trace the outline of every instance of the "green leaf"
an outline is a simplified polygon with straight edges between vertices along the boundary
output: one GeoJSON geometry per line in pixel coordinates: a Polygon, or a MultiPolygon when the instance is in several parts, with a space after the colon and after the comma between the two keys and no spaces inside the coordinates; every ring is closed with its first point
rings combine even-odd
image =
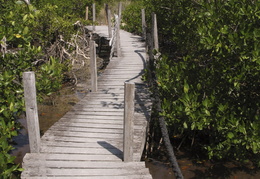
{"type": "Polygon", "coordinates": [[[188,93],[189,91],[189,86],[187,82],[186,81],[185,79],[184,86],[184,93],[188,93]]]}
{"type": "Polygon", "coordinates": [[[188,127],[188,126],[186,122],[185,123],[184,121],[183,126],[186,130],[188,127]]]}
{"type": "Polygon", "coordinates": [[[232,139],[234,136],[235,135],[231,132],[227,132],[229,133],[227,135],[229,139],[232,139]]]}
{"type": "Polygon", "coordinates": [[[26,14],[23,18],[24,23],[27,19],[28,15],[26,14]]]}
{"type": "Polygon", "coordinates": [[[29,28],[26,26],[23,31],[23,35],[24,35],[28,34],[29,28]]]}

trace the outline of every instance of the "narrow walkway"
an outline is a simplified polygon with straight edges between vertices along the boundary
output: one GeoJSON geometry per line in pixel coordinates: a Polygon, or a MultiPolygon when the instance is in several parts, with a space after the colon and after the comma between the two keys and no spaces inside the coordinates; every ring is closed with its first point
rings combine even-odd
{"type": "MultiPolygon", "coordinates": [[[[30,179],[31,178],[71,178],[75,179],[80,178],[114,178],[112,179],[122,178],[131,179],[152,178],[144,162],[140,162],[141,157],[144,146],[147,122],[150,113],[149,109],[150,103],[146,86],[142,83],[141,79],[145,65],[145,50],[144,43],[141,42],[139,36],[135,36],[125,31],[120,31],[121,43],[122,57],[112,59],[106,69],[98,79],[98,91],[90,93],[77,104],[64,116],[47,131],[41,139],[41,153],[27,153],[23,160],[23,168],[25,169],[22,173],[22,178],[30,179]],[[136,82],[136,98],[134,128],[134,162],[126,163],[122,162],[123,150],[123,124],[124,102],[124,81],[136,82]]],[[[103,37],[107,32],[107,26],[96,26],[96,33],[103,37]]]]}

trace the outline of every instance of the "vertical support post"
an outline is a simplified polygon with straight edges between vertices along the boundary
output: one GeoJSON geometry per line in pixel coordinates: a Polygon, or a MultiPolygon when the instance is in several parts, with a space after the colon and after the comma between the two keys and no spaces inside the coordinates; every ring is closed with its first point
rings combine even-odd
{"type": "Polygon", "coordinates": [[[124,162],[129,162],[133,161],[133,129],[134,111],[134,107],[135,89],[135,84],[133,83],[125,82],[124,93],[124,102],[125,100],[124,109],[124,137],[123,142],[124,140],[123,147],[123,158],[124,162]]]}
{"type": "Polygon", "coordinates": [[[33,153],[39,153],[40,151],[40,133],[38,115],[37,105],[36,96],[35,75],[34,72],[24,72],[23,75],[24,94],[25,100],[26,110],[26,114],[27,124],[29,139],[30,152],[33,153]]]}
{"type": "Polygon", "coordinates": [[[90,43],[90,60],[91,76],[91,88],[92,92],[96,92],[97,90],[97,72],[96,57],[96,52],[95,41],[91,40],[90,43]]]}
{"type": "Polygon", "coordinates": [[[112,36],[112,32],[111,23],[111,10],[109,9],[107,10],[107,14],[108,20],[107,18],[108,24],[108,30],[109,38],[113,37],[112,36]]]}
{"type": "Polygon", "coordinates": [[[104,3],[104,10],[105,20],[105,24],[108,24],[108,4],[104,3]]]}
{"type": "Polygon", "coordinates": [[[145,13],[145,9],[143,9],[141,10],[142,16],[142,32],[143,34],[142,35],[144,40],[146,40],[146,26],[145,13]]]}
{"type": "Polygon", "coordinates": [[[88,20],[88,6],[86,6],[86,9],[85,20],[88,20]]]}
{"type": "Polygon", "coordinates": [[[121,16],[122,6],[122,2],[119,2],[118,11],[118,18],[117,27],[116,42],[116,47],[117,57],[121,57],[121,50],[120,46],[121,48],[120,39],[120,32],[121,16]]]}
{"type": "Polygon", "coordinates": [[[158,52],[159,50],[158,35],[157,22],[157,18],[155,13],[152,14],[153,24],[153,49],[157,50],[158,52]]]}
{"type": "Polygon", "coordinates": [[[96,15],[95,3],[94,2],[92,8],[93,6],[92,10],[93,8],[93,31],[97,30],[96,29],[95,27],[96,15]]]}

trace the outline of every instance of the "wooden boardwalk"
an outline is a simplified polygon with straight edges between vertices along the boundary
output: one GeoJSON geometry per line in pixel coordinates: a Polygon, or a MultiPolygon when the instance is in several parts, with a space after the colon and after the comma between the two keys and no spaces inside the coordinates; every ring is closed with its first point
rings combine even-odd
{"type": "MultiPolygon", "coordinates": [[[[115,57],[111,59],[109,64],[104,72],[98,78],[98,91],[90,93],[85,97],[70,111],[57,122],[42,136],[40,153],[27,153],[23,160],[23,168],[25,169],[22,173],[22,178],[72,178],[76,179],[91,178],[114,178],[112,179],[122,178],[131,179],[152,178],[148,170],[145,166],[145,163],[140,161],[144,145],[147,122],[150,112],[150,105],[149,94],[141,79],[145,65],[145,50],[144,43],[140,41],[140,37],[136,36],[124,31],[120,31],[122,57],[115,57]],[[134,162],[123,162],[123,129],[124,107],[124,81],[136,83],[134,131],[134,162]]],[[[107,26],[96,26],[96,33],[102,36],[106,36],[107,32],[107,26]]]]}

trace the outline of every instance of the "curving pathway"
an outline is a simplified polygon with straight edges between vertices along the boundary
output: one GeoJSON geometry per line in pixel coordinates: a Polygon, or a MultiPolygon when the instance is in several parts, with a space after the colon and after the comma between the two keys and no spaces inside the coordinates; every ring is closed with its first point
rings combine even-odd
{"type": "MultiPolygon", "coordinates": [[[[74,106],[74,108],[66,114],[47,131],[41,139],[41,149],[40,153],[27,153],[23,160],[23,166],[24,170],[21,178],[27,179],[40,178],[72,179],[95,178],[131,179],[152,178],[148,170],[145,166],[145,163],[140,161],[145,141],[145,137],[147,122],[149,118],[151,104],[149,98],[149,94],[141,79],[145,65],[145,47],[140,37],[121,30],[120,32],[122,57],[119,58],[113,57],[106,69],[98,78],[98,91],[90,93],[74,106]],[[124,104],[124,81],[135,82],[136,86],[134,132],[134,162],[122,163],[123,149],[123,126],[124,104]]],[[[96,34],[106,37],[107,31],[107,26],[96,26],[96,34]]]]}

